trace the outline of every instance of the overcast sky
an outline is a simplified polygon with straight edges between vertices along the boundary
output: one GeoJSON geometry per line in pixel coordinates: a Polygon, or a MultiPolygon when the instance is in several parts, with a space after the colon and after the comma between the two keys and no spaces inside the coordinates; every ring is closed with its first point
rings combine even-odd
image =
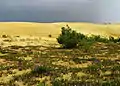
{"type": "Polygon", "coordinates": [[[88,22],[103,22],[108,21],[119,22],[120,20],[120,4],[119,6],[120,0],[0,0],[0,21],[27,21],[44,22],[52,22],[67,21],[71,21],[88,22]]]}

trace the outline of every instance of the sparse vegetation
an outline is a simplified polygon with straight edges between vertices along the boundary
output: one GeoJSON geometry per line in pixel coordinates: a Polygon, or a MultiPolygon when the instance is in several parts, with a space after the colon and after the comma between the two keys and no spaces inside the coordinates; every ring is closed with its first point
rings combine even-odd
{"type": "Polygon", "coordinates": [[[49,73],[52,69],[50,67],[44,66],[39,66],[37,65],[32,71],[32,73],[39,73],[37,74],[49,73]]]}
{"type": "Polygon", "coordinates": [[[63,48],[72,48],[81,47],[81,46],[85,48],[87,47],[87,48],[91,46],[93,43],[100,42],[105,43],[112,42],[116,43],[120,42],[120,38],[119,37],[115,39],[115,38],[111,36],[111,37],[108,38],[102,37],[99,35],[92,35],[89,37],[81,33],[78,33],[70,28],[71,27],[62,27],[61,30],[62,28],[61,33],[57,39],[58,43],[62,45],[63,48]]]}
{"type": "Polygon", "coordinates": [[[8,38],[10,36],[6,35],[2,35],[2,38],[8,38]]]}
{"type": "Polygon", "coordinates": [[[47,36],[51,38],[53,36],[50,34],[47,36]]]}
{"type": "Polygon", "coordinates": [[[20,46],[10,46],[6,48],[0,48],[0,51],[3,53],[0,55],[0,59],[5,59],[6,61],[6,63],[1,63],[0,69],[0,73],[1,75],[0,80],[4,82],[0,82],[1,85],[6,85],[14,86],[16,81],[21,82],[26,85],[33,85],[42,86],[40,85],[46,86],[44,85],[53,86],[58,86],[65,85],[69,86],[76,85],[97,85],[99,86],[104,85],[102,86],[111,85],[118,86],[120,82],[119,83],[120,70],[119,63],[119,59],[118,57],[120,53],[119,49],[120,49],[120,48],[119,44],[115,45],[117,43],[109,43],[102,45],[102,43],[99,48],[97,43],[94,43],[96,44],[90,46],[94,48],[88,49],[88,51],[86,52],[82,50],[84,49],[73,49],[69,50],[63,49],[56,49],[58,48],[51,49],[48,47],[45,49],[43,54],[43,50],[40,49],[40,46],[24,46],[26,47],[20,46]],[[6,74],[6,79],[12,74],[14,74],[13,78],[11,78],[6,82],[2,80],[6,74]],[[106,47],[104,50],[109,50],[107,51],[112,53],[108,54],[106,52],[106,57],[104,57],[104,56],[103,46],[106,47]],[[19,70],[19,66],[18,62],[21,61],[21,70],[19,70]],[[24,71],[28,70],[29,69],[31,70],[27,73],[22,73],[22,71],[24,71]],[[32,57],[32,60],[25,60],[25,58],[29,58],[27,57],[32,57]],[[114,50],[118,52],[114,53],[111,49],[112,48],[114,48],[114,50]],[[11,53],[15,51],[16,50],[20,50],[15,53],[11,53]],[[30,54],[28,50],[32,50],[30,54]],[[25,53],[28,56],[24,56],[25,53]],[[42,51],[42,53],[40,52],[37,51],[42,51]],[[11,50],[15,49],[14,50],[14,51],[11,50]],[[3,51],[4,49],[5,53],[3,51]],[[38,66],[35,65],[38,64],[38,66]],[[114,47],[119,47],[117,48],[114,47]],[[114,57],[112,56],[115,55],[114,57]],[[16,74],[18,73],[19,75],[16,74]],[[99,54],[98,52],[99,50],[99,54]],[[24,55],[23,53],[24,51],[24,55]],[[20,75],[19,73],[20,71],[20,75]]]}
{"type": "MultiPolygon", "coordinates": [[[[108,38],[104,38],[100,36],[92,35],[89,37],[85,36],[84,34],[78,33],[68,27],[67,28],[63,28],[62,27],[63,31],[59,37],[57,38],[59,43],[61,44],[63,48],[62,49],[57,47],[56,46],[52,47],[41,45],[40,46],[30,45],[21,46],[15,45],[11,45],[3,47],[1,44],[0,48],[0,85],[3,86],[119,86],[120,82],[120,61],[119,57],[120,53],[120,39],[118,38],[116,39],[112,37],[108,38]],[[71,42],[71,41],[75,40],[75,43],[71,42]],[[72,48],[70,49],[63,49],[65,48],[72,48]],[[67,40],[64,40],[64,36],[65,38],[67,40]],[[71,38],[72,40],[69,39],[71,38]],[[68,42],[66,41],[69,40],[68,42]]],[[[21,42],[32,41],[30,37],[29,39],[23,41],[21,40],[18,41],[21,42]]],[[[6,42],[3,41],[4,46],[6,42]]],[[[18,39],[22,39],[19,36],[18,39]]],[[[13,43],[11,42],[7,42],[7,44],[9,43],[13,43]]],[[[3,40],[5,39],[7,38],[3,38],[3,40]]]]}

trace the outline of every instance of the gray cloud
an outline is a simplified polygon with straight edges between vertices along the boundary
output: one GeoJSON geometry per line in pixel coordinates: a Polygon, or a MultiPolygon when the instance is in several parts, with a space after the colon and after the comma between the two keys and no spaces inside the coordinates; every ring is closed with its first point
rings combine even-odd
{"type": "Polygon", "coordinates": [[[99,0],[98,4],[99,3],[98,5],[99,9],[99,13],[100,15],[98,16],[102,18],[98,20],[102,22],[108,21],[113,22],[120,22],[120,4],[119,6],[120,0],[99,0]]]}
{"type": "Polygon", "coordinates": [[[30,21],[43,22],[47,22],[64,21],[77,21],[92,22],[96,22],[113,21],[120,21],[120,16],[119,18],[120,12],[114,13],[113,13],[112,9],[116,10],[117,12],[120,8],[120,7],[117,3],[120,1],[116,0],[80,0],[0,0],[0,21],[30,21]],[[112,4],[114,3],[115,5],[112,4]]]}

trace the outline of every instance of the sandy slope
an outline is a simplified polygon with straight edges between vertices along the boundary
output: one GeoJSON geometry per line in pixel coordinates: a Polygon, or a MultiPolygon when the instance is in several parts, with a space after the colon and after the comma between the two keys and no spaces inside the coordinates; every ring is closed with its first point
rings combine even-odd
{"type": "Polygon", "coordinates": [[[118,24],[107,25],[87,23],[71,23],[67,22],[57,23],[37,23],[21,22],[0,22],[0,34],[16,35],[26,35],[41,36],[45,37],[49,35],[50,34],[52,34],[53,37],[57,37],[59,34],[61,29],[60,28],[64,26],[66,26],[66,24],[67,24],[74,29],[79,32],[81,32],[85,34],[98,34],[106,36],[111,36],[109,35],[116,36],[120,36],[120,25],[118,24]]]}

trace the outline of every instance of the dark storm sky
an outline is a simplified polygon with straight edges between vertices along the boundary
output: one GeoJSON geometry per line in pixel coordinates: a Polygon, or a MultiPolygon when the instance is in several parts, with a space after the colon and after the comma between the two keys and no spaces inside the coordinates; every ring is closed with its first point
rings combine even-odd
{"type": "Polygon", "coordinates": [[[120,19],[119,15],[120,15],[120,7],[118,3],[120,2],[119,0],[0,0],[0,21],[27,21],[44,22],[52,22],[67,21],[71,21],[88,22],[96,22],[113,21],[119,21],[120,19]],[[115,9],[117,13],[112,12],[114,11],[115,9]]]}

